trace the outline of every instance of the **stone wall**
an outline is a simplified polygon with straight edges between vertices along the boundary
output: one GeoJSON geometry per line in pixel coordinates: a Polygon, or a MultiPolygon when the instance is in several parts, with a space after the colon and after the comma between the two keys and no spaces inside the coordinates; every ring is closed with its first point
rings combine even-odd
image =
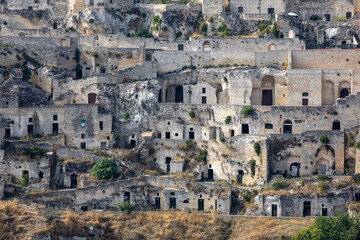
{"type": "Polygon", "coordinates": [[[62,190],[55,192],[32,194],[17,198],[18,200],[27,202],[29,201],[44,204],[51,207],[70,207],[79,210],[85,205],[88,210],[97,209],[112,209],[116,208],[118,204],[123,202],[128,199],[134,204],[136,210],[148,210],[155,209],[155,198],[160,198],[160,209],[170,209],[170,198],[175,198],[176,205],[175,208],[185,210],[198,210],[198,200],[203,199],[205,211],[211,211],[216,210],[227,215],[230,211],[231,203],[231,189],[227,186],[210,183],[192,183],[186,180],[176,180],[164,177],[144,177],[139,178],[119,181],[101,185],[69,190],[62,190]],[[214,205],[217,201],[217,206],[214,205]]]}

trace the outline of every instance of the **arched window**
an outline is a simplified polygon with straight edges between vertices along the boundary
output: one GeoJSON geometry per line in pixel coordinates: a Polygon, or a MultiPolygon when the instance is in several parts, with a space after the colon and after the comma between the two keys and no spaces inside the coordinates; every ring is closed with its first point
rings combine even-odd
{"type": "Polygon", "coordinates": [[[211,51],[211,43],[209,41],[205,41],[203,44],[203,51],[211,51]]]}

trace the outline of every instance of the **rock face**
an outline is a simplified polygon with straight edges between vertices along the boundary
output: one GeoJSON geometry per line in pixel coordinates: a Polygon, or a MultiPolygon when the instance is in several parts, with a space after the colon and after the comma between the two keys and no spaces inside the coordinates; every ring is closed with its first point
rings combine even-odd
{"type": "Polygon", "coordinates": [[[17,95],[19,98],[19,106],[22,107],[27,107],[31,106],[44,104],[47,102],[49,95],[38,88],[34,85],[30,83],[17,80],[16,80],[8,79],[10,80],[5,80],[0,86],[0,88],[2,91],[11,93],[17,95]]]}

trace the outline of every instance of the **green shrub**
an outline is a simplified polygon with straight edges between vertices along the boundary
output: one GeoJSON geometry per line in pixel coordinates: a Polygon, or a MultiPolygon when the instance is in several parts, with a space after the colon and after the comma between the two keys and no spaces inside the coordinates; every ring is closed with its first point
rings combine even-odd
{"type": "Polygon", "coordinates": [[[360,149],[360,141],[357,141],[355,145],[356,147],[356,149],[360,149]]]}
{"type": "Polygon", "coordinates": [[[310,20],[317,21],[321,20],[321,17],[317,15],[312,15],[310,18],[310,20]]]}
{"type": "Polygon", "coordinates": [[[260,142],[255,142],[254,145],[254,150],[258,156],[260,155],[261,151],[261,147],[259,143],[260,142]]]}
{"type": "Polygon", "coordinates": [[[326,175],[319,175],[319,180],[322,181],[329,181],[333,180],[333,178],[326,175]]]}
{"type": "Polygon", "coordinates": [[[225,138],[224,137],[220,137],[219,141],[220,139],[220,142],[224,143],[222,142],[225,142],[225,138]]]}
{"type": "Polygon", "coordinates": [[[195,119],[195,115],[194,111],[190,110],[192,111],[189,111],[189,117],[193,119],[194,117],[195,119]]]}
{"type": "Polygon", "coordinates": [[[28,186],[29,175],[26,173],[27,174],[22,174],[22,175],[21,179],[16,182],[22,187],[24,187],[28,186]]]}
{"type": "Polygon", "coordinates": [[[278,33],[276,23],[276,21],[274,21],[273,25],[270,31],[270,32],[273,36],[278,37],[278,33]]]}
{"type": "Polygon", "coordinates": [[[182,32],[181,31],[177,31],[179,32],[176,32],[176,38],[178,38],[182,36],[182,32]]]}
{"type": "Polygon", "coordinates": [[[244,108],[243,106],[242,113],[243,117],[248,117],[246,116],[252,115],[254,110],[253,110],[252,106],[245,106],[244,108]]]}
{"type": "Polygon", "coordinates": [[[304,229],[294,236],[294,240],[356,240],[360,239],[360,225],[359,216],[338,215],[334,218],[325,217],[321,216],[316,218],[313,224],[308,227],[304,229]]]}
{"type": "Polygon", "coordinates": [[[34,147],[25,149],[25,155],[29,156],[32,160],[33,159],[37,156],[40,156],[41,157],[45,155],[47,151],[46,150],[39,146],[32,146],[34,147]]]}
{"type": "Polygon", "coordinates": [[[195,145],[196,143],[192,140],[188,139],[190,140],[186,140],[185,142],[186,146],[186,148],[189,148],[195,145]]]}
{"type": "Polygon", "coordinates": [[[223,77],[224,82],[227,83],[228,81],[227,77],[223,77]]]}
{"type": "Polygon", "coordinates": [[[75,28],[74,27],[70,27],[66,30],[69,32],[74,32],[75,30],[75,28]]]}
{"type": "Polygon", "coordinates": [[[231,116],[227,116],[225,120],[225,124],[229,124],[232,118],[231,116]]]}
{"type": "Polygon", "coordinates": [[[167,31],[168,30],[167,26],[163,26],[162,29],[162,31],[167,31]]]}
{"type": "Polygon", "coordinates": [[[249,163],[251,172],[251,176],[254,176],[255,174],[256,160],[252,159],[249,161],[249,163]]]}
{"type": "Polygon", "coordinates": [[[36,17],[40,19],[41,19],[43,15],[43,11],[41,10],[36,12],[36,17]]]}
{"type": "Polygon", "coordinates": [[[145,28],[139,28],[135,33],[134,37],[141,37],[150,38],[154,36],[149,32],[149,30],[145,28]]]}
{"type": "Polygon", "coordinates": [[[318,186],[321,191],[325,191],[327,187],[327,185],[326,181],[321,180],[318,182],[318,186]]]}
{"type": "Polygon", "coordinates": [[[200,27],[200,30],[203,32],[207,32],[207,27],[208,27],[207,23],[203,22],[200,27]]]}
{"type": "Polygon", "coordinates": [[[272,185],[272,187],[274,190],[278,190],[287,188],[289,186],[289,182],[288,184],[287,182],[283,180],[278,179],[274,181],[272,185]]]}
{"type": "Polygon", "coordinates": [[[90,174],[91,176],[95,176],[98,180],[103,179],[107,179],[114,178],[120,175],[118,170],[114,159],[111,159],[103,158],[100,162],[96,163],[92,168],[90,174]]]}
{"type": "Polygon", "coordinates": [[[89,18],[89,23],[92,23],[90,24],[94,23],[94,19],[92,17],[90,20],[89,18]]]}
{"type": "Polygon", "coordinates": [[[327,136],[326,135],[322,135],[320,138],[321,143],[325,144],[329,144],[329,140],[327,136]]]}
{"type": "Polygon", "coordinates": [[[124,120],[127,121],[129,119],[130,115],[128,112],[125,112],[124,116],[124,120]]]}
{"type": "Polygon", "coordinates": [[[121,211],[128,213],[131,213],[133,211],[134,207],[134,205],[128,201],[125,201],[121,203],[118,206],[118,210],[121,211]]]}
{"type": "Polygon", "coordinates": [[[204,162],[206,162],[207,154],[208,154],[207,150],[201,150],[199,155],[198,158],[200,160],[204,162]]]}

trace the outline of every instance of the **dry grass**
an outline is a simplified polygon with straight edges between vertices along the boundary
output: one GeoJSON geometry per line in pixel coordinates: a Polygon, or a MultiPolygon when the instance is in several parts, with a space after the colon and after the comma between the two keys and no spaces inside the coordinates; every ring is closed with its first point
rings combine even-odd
{"type": "Polygon", "coordinates": [[[51,233],[52,238],[57,239],[61,236],[72,237],[70,236],[92,237],[88,230],[90,226],[97,229],[101,229],[105,232],[99,239],[227,239],[231,233],[231,221],[226,219],[221,218],[216,215],[206,216],[198,214],[193,214],[189,215],[181,213],[153,213],[131,214],[121,214],[117,215],[108,213],[96,213],[90,212],[83,214],[74,213],[69,211],[64,214],[60,219],[54,220],[50,226],[39,232],[40,234],[51,233]]]}
{"type": "Polygon", "coordinates": [[[285,219],[263,218],[243,218],[241,219],[237,219],[233,227],[233,233],[230,239],[253,240],[264,240],[287,239],[293,239],[293,236],[302,229],[312,224],[314,219],[309,218],[295,219],[285,219]]]}
{"type": "Polygon", "coordinates": [[[0,202],[0,239],[27,239],[35,233],[33,232],[45,226],[46,220],[44,216],[39,216],[39,212],[36,210],[31,210],[20,207],[14,202],[0,202]]]}
{"type": "Polygon", "coordinates": [[[216,215],[204,215],[197,213],[187,214],[179,212],[155,212],[126,214],[114,212],[91,212],[79,213],[71,211],[49,210],[32,210],[25,207],[21,207],[15,203],[8,203],[0,202],[0,239],[27,239],[32,236],[36,235],[51,234],[51,239],[68,238],[75,236],[91,239],[164,239],[221,239],[241,239],[245,240],[249,239],[253,240],[260,239],[289,239],[296,233],[313,222],[313,219],[283,219],[261,218],[242,218],[233,220],[216,215]],[[103,233],[96,237],[95,231],[103,233]]]}

